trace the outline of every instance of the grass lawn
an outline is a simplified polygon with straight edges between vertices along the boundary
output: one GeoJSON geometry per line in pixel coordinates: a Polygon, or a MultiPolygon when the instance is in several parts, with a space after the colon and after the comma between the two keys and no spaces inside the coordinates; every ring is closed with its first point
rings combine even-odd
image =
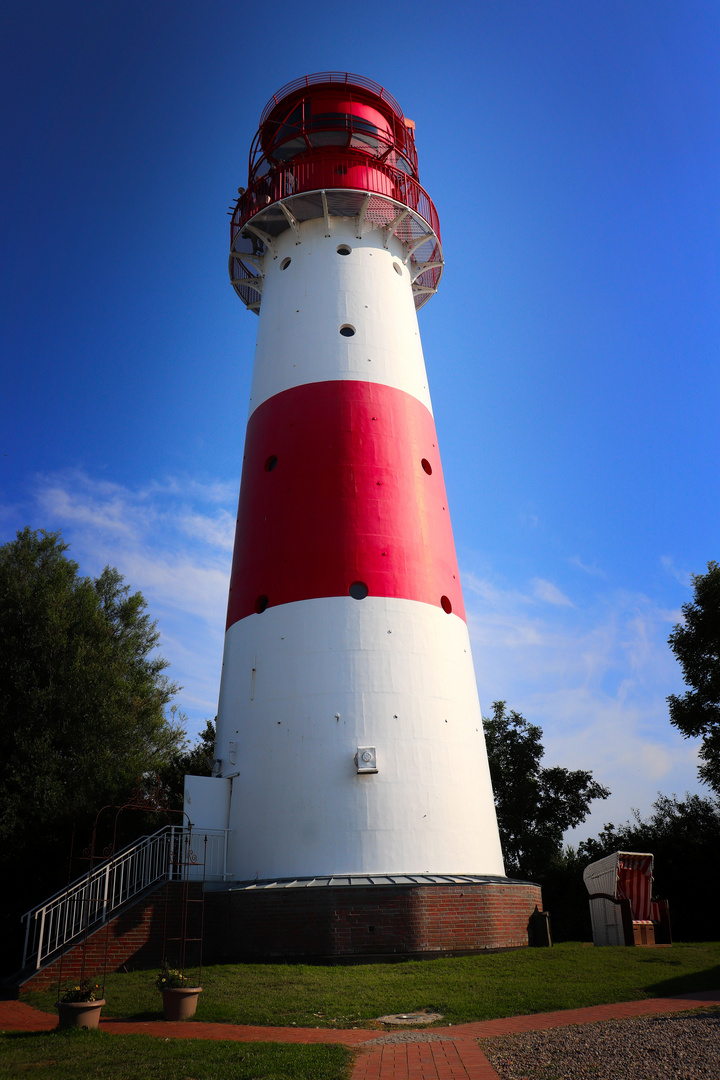
{"type": "Polygon", "coordinates": [[[144,1035],[109,1035],[102,1032],[67,1029],[61,1032],[41,1033],[0,1033],[0,1080],[14,1080],[24,1075],[42,1076],[44,1080],[149,1080],[310,1080],[347,1080],[350,1070],[351,1052],[339,1046],[293,1046],[284,1044],[213,1042],[173,1039],[166,1041],[144,1035]]]}
{"type": "MultiPolygon", "coordinates": [[[[442,1013],[446,1024],[685,993],[695,990],[720,988],[720,943],[675,944],[670,948],[597,947],[569,942],[547,949],[528,949],[476,956],[345,966],[285,964],[208,965],[203,969],[202,986],[196,1019],[244,1024],[325,1027],[363,1026],[382,1014],[427,1010],[442,1013]]],[[[107,975],[104,1015],[132,1019],[161,1019],[161,1000],[154,986],[156,970],[107,975]]],[[[55,987],[47,991],[22,994],[24,1001],[51,1012],[57,996],[55,987]]]]}

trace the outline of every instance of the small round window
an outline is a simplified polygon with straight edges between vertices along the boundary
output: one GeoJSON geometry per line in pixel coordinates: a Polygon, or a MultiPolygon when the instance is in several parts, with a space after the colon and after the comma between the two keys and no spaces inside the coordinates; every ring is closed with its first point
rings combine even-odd
{"type": "Polygon", "coordinates": [[[349,324],[343,324],[339,329],[339,333],[343,336],[348,338],[354,336],[356,332],[355,328],[349,324]]]}
{"type": "Polygon", "coordinates": [[[276,455],[272,455],[267,458],[264,467],[266,472],[270,472],[274,470],[278,463],[278,459],[276,455]]]}
{"type": "Polygon", "coordinates": [[[427,475],[432,475],[432,466],[426,458],[423,458],[421,461],[422,468],[427,475]]]}
{"type": "Polygon", "coordinates": [[[357,600],[361,600],[366,598],[369,590],[367,584],[361,581],[355,581],[350,586],[348,592],[351,597],[357,600]]]}
{"type": "Polygon", "coordinates": [[[452,605],[450,599],[446,596],[444,594],[441,598],[441,606],[445,613],[450,614],[452,611],[452,605]]]}
{"type": "Polygon", "coordinates": [[[349,245],[342,244],[337,247],[337,252],[339,255],[346,256],[350,254],[352,249],[349,245]]]}
{"type": "Polygon", "coordinates": [[[261,594],[256,598],[255,605],[255,612],[259,614],[263,613],[268,606],[269,601],[267,595],[261,594]]]}
{"type": "Polygon", "coordinates": [[[291,257],[287,257],[283,259],[280,265],[280,270],[284,271],[288,268],[291,263],[291,257]]]}
{"type": "Polygon", "coordinates": [[[402,269],[400,264],[396,262],[393,262],[393,268],[398,275],[402,276],[402,269]]]}

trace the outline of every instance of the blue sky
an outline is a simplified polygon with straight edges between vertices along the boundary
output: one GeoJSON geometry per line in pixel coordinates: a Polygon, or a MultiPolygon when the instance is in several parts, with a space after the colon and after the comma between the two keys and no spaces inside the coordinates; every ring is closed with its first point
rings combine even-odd
{"type": "Polygon", "coordinates": [[[666,638],[691,593],[689,576],[718,556],[719,330],[720,8],[712,2],[504,0],[427,6],[400,2],[273,4],[53,0],[5,0],[1,49],[4,285],[0,302],[4,394],[0,403],[0,543],[24,526],[61,530],[84,574],[96,574],[110,562],[149,600],[193,734],[216,709],[228,578],[256,322],[239,304],[227,280],[228,206],[247,175],[247,154],[262,107],[273,92],[298,75],[325,70],[356,71],[388,87],[416,125],[421,180],[439,210],[446,266],[441,289],[419,316],[484,711],[500,697],[543,728],[547,763],[589,769],[614,792],[574,838],[649,808],[656,793],[696,791],[696,746],[670,728],[665,697],[683,686],[666,638]]]}

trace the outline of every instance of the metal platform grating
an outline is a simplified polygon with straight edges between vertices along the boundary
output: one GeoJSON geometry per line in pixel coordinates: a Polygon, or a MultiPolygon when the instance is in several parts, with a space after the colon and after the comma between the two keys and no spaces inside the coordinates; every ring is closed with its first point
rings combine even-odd
{"type": "Polygon", "coordinates": [[[229,265],[231,282],[237,294],[248,309],[259,312],[262,293],[262,257],[276,238],[294,226],[280,205],[285,207],[297,224],[325,217],[326,208],[329,218],[356,219],[359,236],[371,229],[390,230],[406,250],[406,261],[410,267],[415,306],[420,309],[436,291],[443,269],[443,257],[439,238],[425,219],[405,204],[385,196],[364,191],[343,188],[322,191],[306,192],[286,197],[258,212],[234,236],[229,265]]]}

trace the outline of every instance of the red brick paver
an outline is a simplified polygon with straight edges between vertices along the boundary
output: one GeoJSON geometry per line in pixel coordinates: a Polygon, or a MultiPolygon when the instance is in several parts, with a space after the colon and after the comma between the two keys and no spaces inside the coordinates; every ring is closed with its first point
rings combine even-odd
{"type": "MultiPolygon", "coordinates": [[[[101,1029],[109,1033],[142,1033],[162,1038],[205,1039],[248,1042],[267,1041],[298,1043],[337,1043],[359,1050],[351,1080],[498,1080],[498,1076],[478,1046],[477,1039],[600,1021],[682,1011],[704,1005],[720,1005],[720,991],[708,991],[671,998],[658,998],[477,1022],[432,1029],[435,1040],[428,1042],[410,1042],[363,1046],[382,1036],[377,1030],[262,1027],[198,1022],[169,1023],[161,1021],[133,1022],[111,1019],[101,1020],[101,1029]]],[[[0,1001],[0,1030],[48,1031],[57,1027],[57,1015],[38,1011],[20,1001],[0,1001]]]]}

